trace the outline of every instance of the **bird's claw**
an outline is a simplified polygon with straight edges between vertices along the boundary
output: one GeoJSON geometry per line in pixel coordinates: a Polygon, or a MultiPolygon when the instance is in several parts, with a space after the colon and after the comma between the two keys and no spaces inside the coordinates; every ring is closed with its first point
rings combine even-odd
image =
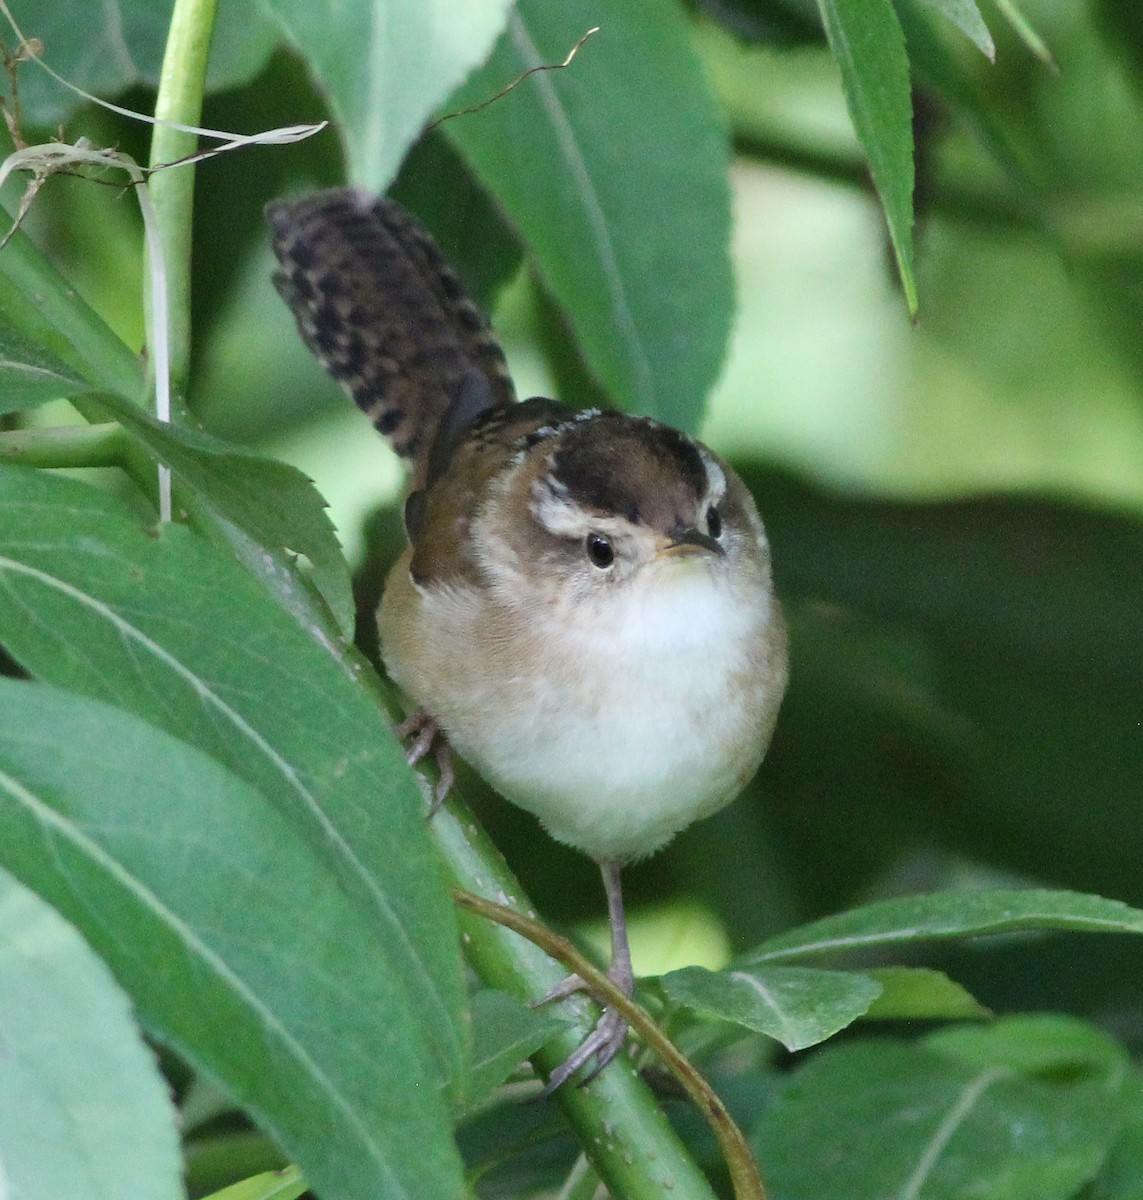
{"type": "Polygon", "coordinates": [[[397,738],[405,745],[407,764],[414,767],[432,750],[439,772],[439,778],[432,791],[428,818],[432,818],[446,799],[455,781],[452,752],[443,730],[425,710],[419,708],[396,727],[397,738]]]}
{"type": "MultiPolygon", "coordinates": [[[[628,1025],[615,1008],[606,1007],[593,1031],[584,1041],[550,1076],[538,1099],[548,1098],[594,1057],[597,1061],[581,1082],[581,1086],[586,1086],[615,1059],[624,1046],[628,1025]]],[[[571,988],[567,994],[577,989],[571,988]]]]}

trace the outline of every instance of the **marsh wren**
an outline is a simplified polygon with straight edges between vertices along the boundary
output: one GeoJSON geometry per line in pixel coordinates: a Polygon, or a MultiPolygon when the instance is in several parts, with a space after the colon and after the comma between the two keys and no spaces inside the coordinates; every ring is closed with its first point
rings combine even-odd
{"type": "MultiPolygon", "coordinates": [[[[436,730],[506,798],[537,816],[551,836],[590,855],[602,870],[612,928],[611,978],[630,995],[633,979],[620,886],[621,866],[663,847],[680,829],[728,804],[756,772],[769,742],[787,677],[786,631],[772,585],[768,543],[754,501],[736,474],[700,442],[655,420],[599,410],[578,411],[543,397],[517,403],[501,348],[426,230],[394,202],[338,189],[266,209],[281,270],[274,278],[308,346],[412,468],[405,514],[409,545],[388,577],[378,615],[384,666],[420,710],[419,753],[436,730]]],[[[549,1092],[594,1058],[597,1073],[620,1051],[627,1026],[607,1008],[595,1030],[548,1081],[549,1092]]]]}

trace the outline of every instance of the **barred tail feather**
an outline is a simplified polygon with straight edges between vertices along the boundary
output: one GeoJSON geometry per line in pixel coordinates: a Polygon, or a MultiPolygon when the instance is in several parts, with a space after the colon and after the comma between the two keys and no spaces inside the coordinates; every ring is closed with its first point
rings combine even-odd
{"type": "Polygon", "coordinates": [[[293,312],[305,343],[400,455],[412,461],[417,477],[427,470],[428,457],[443,417],[459,404],[474,371],[487,381],[486,408],[510,404],[516,399],[503,354],[487,322],[468,297],[426,229],[394,202],[350,189],[334,189],[296,200],[272,202],[266,210],[280,267],[274,283],[293,312]]]}

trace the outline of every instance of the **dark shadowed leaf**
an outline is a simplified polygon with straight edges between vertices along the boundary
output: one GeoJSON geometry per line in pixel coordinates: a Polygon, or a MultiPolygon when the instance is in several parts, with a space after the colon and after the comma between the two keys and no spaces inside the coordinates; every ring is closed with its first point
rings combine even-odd
{"type": "MultiPolygon", "coordinates": [[[[159,78],[172,4],[115,0],[84,10],[84,20],[74,20],[74,12],[50,0],[23,0],[12,8],[25,36],[43,41],[45,62],[75,87],[111,99],[136,84],[155,85],[159,78]]],[[[254,77],[265,64],[279,39],[258,8],[241,0],[220,0],[206,85],[208,90],[236,87],[254,77]]],[[[21,67],[20,94],[25,121],[53,130],[85,102],[32,62],[21,67]]]]}
{"type": "Polygon", "coordinates": [[[1143,933],[1143,912],[1120,902],[1072,892],[1031,889],[985,891],[943,892],[878,902],[827,918],[771,938],[746,957],[751,964],[848,952],[875,947],[959,937],[1033,930],[1071,930],[1098,933],[1143,933]]]}
{"type": "Polygon", "coordinates": [[[483,988],[472,997],[473,1053],[463,1108],[470,1109],[481,1103],[523,1062],[550,1037],[566,1028],[567,1022],[554,1011],[531,1007],[504,992],[483,988]]]}
{"type": "Polygon", "coordinates": [[[1048,1024],[1033,1019],[1013,1018],[974,1033],[995,1050],[959,1057],[950,1040],[940,1047],[936,1038],[912,1045],[880,1040],[823,1050],[791,1078],[776,1103],[767,1111],[753,1139],[773,1191],[787,1200],[1066,1200],[1097,1172],[1114,1140],[1128,1101],[1126,1059],[1111,1040],[1090,1027],[1081,1036],[1064,1028],[1063,1018],[1048,1024]],[[1056,1072],[1025,1071],[1009,1051],[1012,1040],[1040,1041],[1044,1060],[1052,1059],[1054,1039],[1061,1038],[1067,1047],[1056,1056],[1056,1072]],[[1088,1045],[1078,1056],[1076,1042],[1085,1034],[1088,1045]]]}
{"type": "Polygon", "coordinates": [[[90,385],[46,348],[21,336],[19,332],[9,326],[0,326],[0,414],[26,409],[54,399],[72,397],[92,390],[90,385]]]}

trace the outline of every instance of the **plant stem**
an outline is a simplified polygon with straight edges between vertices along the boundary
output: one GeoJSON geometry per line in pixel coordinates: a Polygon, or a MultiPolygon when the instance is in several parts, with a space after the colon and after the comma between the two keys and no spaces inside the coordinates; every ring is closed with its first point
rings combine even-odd
{"type": "Polygon", "coordinates": [[[766,1193],[748,1145],[721,1100],[702,1076],[662,1031],[648,1013],[631,999],[604,973],[597,968],[568,940],[556,934],[541,923],[517,910],[456,888],[454,898],[460,906],[523,935],[582,979],[593,996],[616,1009],[631,1027],[662,1060],[709,1123],[720,1144],[730,1172],[737,1200],[766,1200],[766,1193]]]}
{"type": "MultiPolygon", "coordinates": [[[[617,1060],[586,1086],[563,1086],[554,1097],[610,1194],[621,1200],[714,1200],[713,1190],[670,1126],[661,1107],[628,1059],[617,1060]]],[[[500,854],[454,792],[432,819],[433,838],[457,887],[534,919],[530,904],[500,854]]],[[[546,953],[510,929],[461,912],[461,930],[467,957],[482,981],[531,1003],[542,1000],[566,975],[546,953]]],[[[548,1074],[576,1049],[593,1027],[598,1012],[585,996],[575,994],[563,1002],[565,1012],[576,1017],[576,1024],[550,1041],[532,1058],[538,1069],[548,1074]]]]}
{"type": "Polygon", "coordinates": [[[117,467],[123,465],[129,443],[124,430],[116,423],[21,429],[0,433],[0,462],[30,467],[61,468],[117,467]]]}
{"type": "MultiPolygon", "coordinates": [[[[190,269],[193,220],[193,195],[195,175],[193,164],[156,171],[148,182],[160,228],[168,279],[172,386],[175,393],[185,393],[189,367],[190,345],[190,269]]],[[[155,109],[156,119],[194,127],[200,124],[207,63],[217,0],[175,0],[163,61],[155,109]]],[[[154,128],[149,165],[154,168],[193,154],[197,147],[197,135],[160,125],[154,128]]]]}

